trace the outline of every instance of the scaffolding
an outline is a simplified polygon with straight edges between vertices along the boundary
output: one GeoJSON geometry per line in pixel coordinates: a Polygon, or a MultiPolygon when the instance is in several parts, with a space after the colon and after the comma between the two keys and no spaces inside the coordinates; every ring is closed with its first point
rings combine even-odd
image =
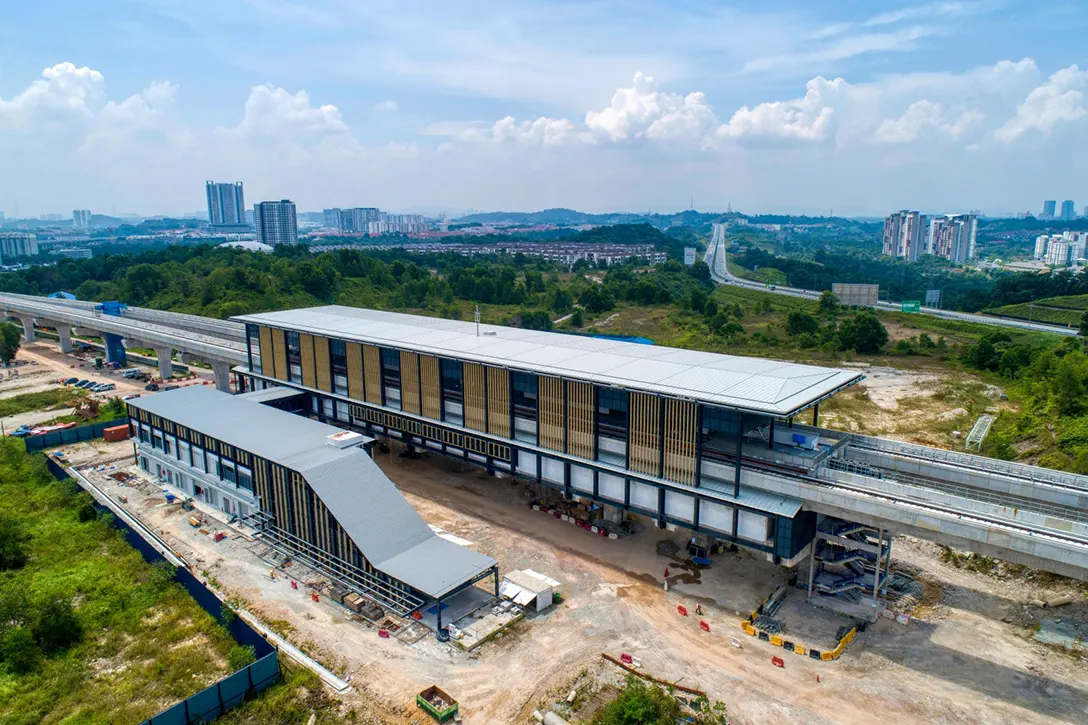
{"type": "Polygon", "coordinates": [[[973,446],[976,451],[979,451],[983,442],[987,436],[993,423],[996,419],[994,415],[988,414],[983,414],[977,420],[970,431],[965,440],[965,450],[970,450],[973,446]]]}

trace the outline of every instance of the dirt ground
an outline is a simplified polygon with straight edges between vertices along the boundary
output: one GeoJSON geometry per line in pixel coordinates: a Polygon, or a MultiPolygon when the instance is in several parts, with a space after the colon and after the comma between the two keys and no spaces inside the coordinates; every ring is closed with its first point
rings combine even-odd
{"type": "MultiPolygon", "coordinates": [[[[368,713],[374,722],[403,723],[424,722],[413,704],[414,693],[436,683],[459,700],[466,723],[531,723],[531,711],[565,697],[573,680],[605,671],[604,679],[619,682],[599,654],[631,653],[653,676],[703,689],[726,704],[733,724],[830,723],[1088,723],[1088,670],[1082,661],[1029,640],[1040,611],[1023,603],[1040,595],[1083,590],[1059,579],[1045,584],[987,576],[942,564],[936,546],[898,538],[893,549],[893,565],[905,567],[926,583],[931,596],[910,625],[883,619],[861,634],[837,662],[819,662],[787,653],[742,634],[739,619],[787,576],[785,571],[746,553],[723,554],[697,577],[671,576],[671,591],[664,592],[662,576],[670,560],[657,555],[657,544],[665,535],[682,542],[683,532],[669,533],[650,528],[618,541],[603,539],[527,507],[532,491],[524,484],[485,476],[480,470],[435,457],[416,461],[383,454],[378,462],[425,519],[499,560],[500,571],[529,567],[560,580],[564,602],[515,626],[502,637],[468,654],[426,635],[414,642],[379,638],[374,629],[345,619],[342,609],[292,588],[287,578],[269,582],[258,544],[233,531],[219,544],[187,525],[179,507],[167,505],[152,482],[146,492],[114,486],[110,494],[124,493],[132,510],[160,532],[231,597],[355,687],[344,701],[368,713]],[[677,604],[692,610],[700,602],[711,631],[701,631],[697,617],[679,617],[677,604]],[[772,655],[786,655],[784,669],[772,666],[772,655]]],[[[804,593],[793,589],[788,626],[802,636],[825,637],[842,620],[822,612],[805,621],[804,593]]],[[[131,443],[93,443],[64,448],[72,462],[112,461],[131,467],[131,443]]],[[[1065,606],[1063,616],[1088,617],[1088,603],[1065,606]]],[[[227,529],[223,523],[211,523],[206,530],[227,529]]]]}

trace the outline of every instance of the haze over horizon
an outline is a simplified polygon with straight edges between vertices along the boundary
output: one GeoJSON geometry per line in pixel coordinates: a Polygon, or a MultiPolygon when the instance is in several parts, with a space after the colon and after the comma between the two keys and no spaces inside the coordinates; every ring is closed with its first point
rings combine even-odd
{"type": "Polygon", "coordinates": [[[30,216],[84,207],[102,213],[178,214],[202,207],[204,180],[245,182],[247,203],[288,197],[307,211],[336,205],[524,211],[563,207],[589,212],[684,210],[693,194],[696,208],[778,213],[880,217],[895,209],[1038,213],[1044,198],[1088,203],[1088,70],[1080,67],[1088,7],[1072,3],[1042,7],[1019,0],[857,4],[787,2],[772,12],[738,3],[693,2],[680,8],[660,0],[576,3],[551,0],[457,7],[431,1],[357,5],[343,0],[223,0],[128,0],[105,6],[66,1],[12,6],[0,23],[0,190],[0,210],[30,216]]]}

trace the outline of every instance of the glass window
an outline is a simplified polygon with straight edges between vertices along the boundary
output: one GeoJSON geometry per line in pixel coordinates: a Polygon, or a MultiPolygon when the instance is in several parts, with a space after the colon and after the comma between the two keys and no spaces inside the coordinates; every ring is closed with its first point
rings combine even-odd
{"type": "Polygon", "coordinates": [[[597,392],[598,400],[598,426],[600,434],[614,438],[625,439],[627,435],[628,423],[628,395],[627,391],[604,387],[600,387],[597,392]]]}
{"type": "Polygon", "coordinates": [[[517,372],[511,372],[511,384],[513,391],[513,398],[512,402],[515,416],[536,421],[538,405],[537,399],[538,385],[537,375],[517,372]]]}
{"type": "Polygon", "coordinates": [[[251,371],[260,373],[262,372],[260,356],[259,335],[259,329],[257,325],[251,324],[246,324],[247,346],[247,351],[249,367],[251,371]]]}
{"type": "Polygon", "coordinates": [[[347,365],[346,344],[343,340],[330,339],[329,345],[330,347],[330,360],[333,374],[347,376],[347,365]]]}
{"type": "Polygon", "coordinates": [[[398,351],[384,348],[382,348],[381,353],[382,373],[385,386],[399,389],[400,383],[400,356],[398,351]]]}
{"type": "Polygon", "coordinates": [[[249,491],[253,491],[252,473],[247,469],[239,467],[237,471],[237,484],[242,488],[249,491]]]}

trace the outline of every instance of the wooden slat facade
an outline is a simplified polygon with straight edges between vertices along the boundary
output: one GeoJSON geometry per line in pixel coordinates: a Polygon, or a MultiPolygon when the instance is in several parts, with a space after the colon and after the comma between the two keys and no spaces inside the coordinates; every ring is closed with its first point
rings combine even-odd
{"type": "Polygon", "coordinates": [[[509,374],[507,370],[503,368],[487,367],[488,399],[488,433],[508,438],[511,437],[510,391],[509,374]]]}
{"type": "Polygon", "coordinates": [[[310,388],[316,388],[316,376],[314,350],[314,339],[312,335],[304,333],[299,333],[300,351],[300,357],[303,385],[310,388]]]}
{"type": "Polygon", "coordinates": [[[590,460],[594,459],[594,420],[596,411],[594,389],[593,384],[580,382],[567,381],[567,415],[568,437],[568,453],[590,460]]]}
{"type": "Polygon", "coordinates": [[[672,399],[665,399],[663,442],[664,449],[662,478],[694,486],[696,481],[696,469],[697,407],[694,402],[672,399]]]}
{"type": "Polygon", "coordinates": [[[422,393],[421,407],[422,415],[434,420],[441,420],[442,412],[440,364],[437,357],[420,354],[421,385],[422,393]]]}
{"type": "Polygon", "coordinates": [[[380,352],[376,346],[363,344],[362,348],[363,370],[365,381],[364,385],[366,402],[376,405],[382,405],[383,398],[382,393],[383,385],[380,352]]]}
{"type": "Polygon", "coordinates": [[[540,445],[551,450],[558,451],[564,451],[564,399],[563,382],[561,378],[546,376],[538,376],[538,399],[539,411],[538,420],[540,445]]]}
{"type": "Polygon", "coordinates": [[[463,395],[464,423],[465,427],[479,431],[486,431],[487,426],[485,369],[483,365],[465,362],[463,366],[463,395]]]}
{"type": "Polygon", "coordinates": [[[332,392],[331,366],[330,359],[330,344],[328,338],[318,336],[313,337],[314,353],[314,359],[316,370],[316,376],[317,388],[326,392],[332,392]]]}
{"type": "Polygon", "coordinates": [[[279,380],[287,381],[288,377],[287,352],[286,348],[285,331],[278,329],[270,329],[273,350],[274,370],[274,376],[279,380]]]}
{"type": "Polygon", "coordinates": [[[420,414],[420,365],[418,353],[401,351],[400,356],[401,388],[401,407],[404,412],[415,414],[420,414]]]}
{"type": "Polygon", "coordinates": [[[274,377],[274,361],[271,332],[270,328],[263,326],[259,326],[259,343],[262,374],[269,375],[274,377]]]}
{"type": "Polygon", "coordinates": [[[362,346],[358,343],[348,342],[346,346],[348,389],[349,397],[360,401],[364,399],[364,370],[362,346]]]}
{"type": "Polygon", "coordinates": [[[660,400],[657,396],[641,393],[631,393],[629,399],[629,468],[634,471],[655,476],[659,475],[660,451],[660,400]]]}

